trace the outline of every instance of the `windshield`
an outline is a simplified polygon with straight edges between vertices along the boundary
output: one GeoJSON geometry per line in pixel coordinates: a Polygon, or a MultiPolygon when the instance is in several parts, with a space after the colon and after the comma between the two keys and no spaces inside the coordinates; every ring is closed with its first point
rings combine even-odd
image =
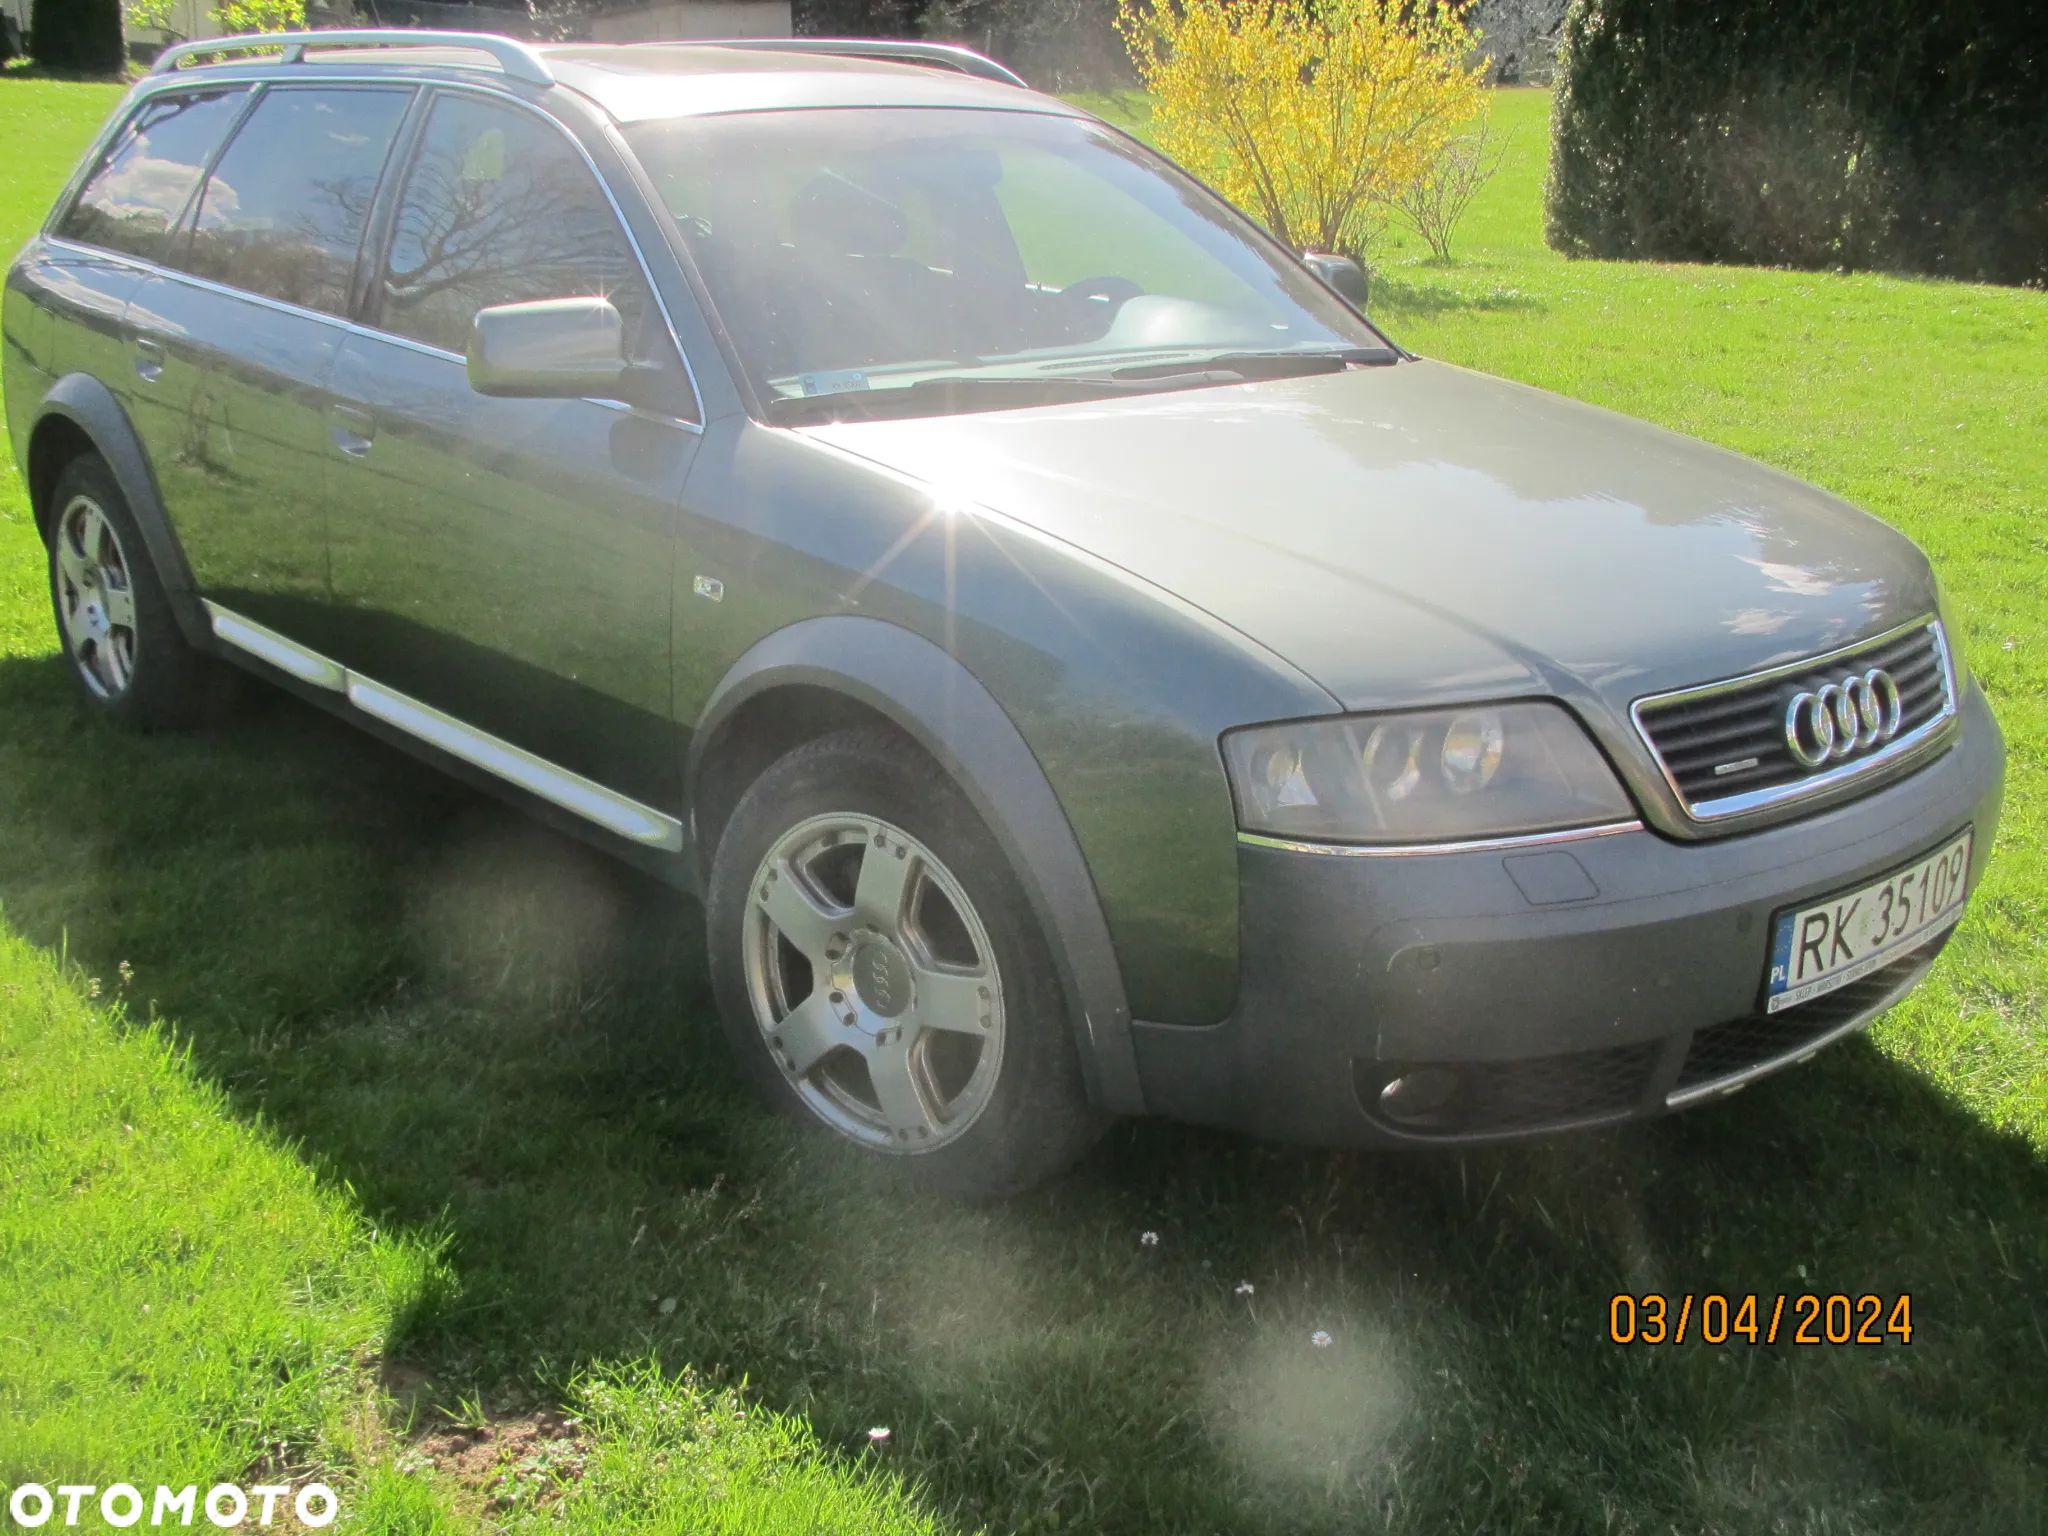
{"type": "Polygon", "coordinates": [[[1044,113],[916,108],[748,113],[637,124],[627,134],[696,259],[720,320],[769,420],[799,421],[854,414],[926,414],[1176,388],[1388,362],[1397,356],[1382,337],[1242,217],[1160,159],[1098,123],[1044,113]]]}

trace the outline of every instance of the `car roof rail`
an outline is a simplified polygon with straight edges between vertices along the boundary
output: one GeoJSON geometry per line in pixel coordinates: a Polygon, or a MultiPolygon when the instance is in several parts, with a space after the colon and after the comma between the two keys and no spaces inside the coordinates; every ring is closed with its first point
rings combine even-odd
{"type": "Polygon", "coordinates": [[[191,59],[230,53],[277,50],[285,64],[304,63],[307,48],[458,48],[490,55],[508,78],[536,85],[553,85],[556,79],[542,56],[525,42],[495,34],[392,28],[343,29],[242,35],[194,40],[167,48],[155,61],[152,74],[172,73],[191,59]]]}
{"type": "Polygon", "coordinates": [[[773,38],[753,37],[748,38],[687,40],[684,46],[708,46],[778,52],[807,53],[885,60],[942,67],[982,79],[1027,89],[1027,81],[1010,69],[981,53],[958,45],[915,41],[858,38],[848,39],[809,37],[773,38]]]}

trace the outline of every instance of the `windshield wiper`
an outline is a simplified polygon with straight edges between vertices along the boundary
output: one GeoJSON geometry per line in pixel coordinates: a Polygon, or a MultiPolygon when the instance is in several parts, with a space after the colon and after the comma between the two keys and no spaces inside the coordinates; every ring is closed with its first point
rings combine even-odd
{"type": "Polygon", "coordinates": [[[1143,392],[1142,385],[1099,375],[1053,377],[1006,375],[941,375],[920,379],[907,385],[776,398],[765,404],[769,419],[785,424],[985,409],[1015,408],[1037,404],[1053,404],[1143,392]]]}
{"type": "Polygon", "coordinates": [[[1128,365],[1103,372],[933,375],[908,384],[774,398],[765,405],[769,419],[781,425],[1013,408],[1146,393],[1160,388],[1339,372],[1355,365],[1382,365],[1398,361],[1398,353],[1377,347],[1318,350],[1235,351],[1155,363],[1128,365]]]}
{"type": "Polygon", "coordinates": [[[1221,373],[1244,379],[1275,378],[1342,371],[1351,366],[1393,364],[1399,357],[1392,349],[1363,347],[1320,350],[1279,349],[1231,351],[1154,363],[1130,365],[1111,370],[1107,377],[1120,380],[1160,379],[1221,373]]]}

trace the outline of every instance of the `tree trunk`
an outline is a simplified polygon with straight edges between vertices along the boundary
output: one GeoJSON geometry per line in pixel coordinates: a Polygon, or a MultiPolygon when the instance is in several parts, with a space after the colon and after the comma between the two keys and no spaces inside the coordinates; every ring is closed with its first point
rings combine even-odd
{"type": "Polygon", "coordinates": [[[117,76],[125,70],[126,53],[120,0],[34,0],[30,26],[30,54],[41,67],[54,72],[117,76]]]}

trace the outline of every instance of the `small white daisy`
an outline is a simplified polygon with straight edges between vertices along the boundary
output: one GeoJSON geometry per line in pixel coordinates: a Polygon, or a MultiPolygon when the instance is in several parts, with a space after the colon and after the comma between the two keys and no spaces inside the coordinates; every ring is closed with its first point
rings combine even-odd
{"type": "Polygon", "coordinates": [[[1321,1349],[1328,1348],[1332,1343],[1332,1337],[1327,1331],[1319,1329],[1312,1334],[1310,1343],[1316,1348],[1321,1349]]]}
{"type": "Polygon", "coordinates": [[[1249,1296],[1253,1294],[1255,1289],[1253,1283],[1247,1280],[1242,1280],[1235,1286],[1235,1294],[1239,1296],[1249,1296]]]}
{"type": "Polygon", "coordinates": [[[883,1446],[889,1443],[891,1435],[890,1428],[883,1426],[873,1426],[867,1432],[867,1439],[871,1445],[883,1446]]]}
{"type": "Polygon", "coordinates": [[[1160,1244],[1160,1236],[1158,1232],[1153,1230],[1148,1230],[1141,1233],[1140,1240],[1142,1246],[1155,1247],[1160,1244]]]}

